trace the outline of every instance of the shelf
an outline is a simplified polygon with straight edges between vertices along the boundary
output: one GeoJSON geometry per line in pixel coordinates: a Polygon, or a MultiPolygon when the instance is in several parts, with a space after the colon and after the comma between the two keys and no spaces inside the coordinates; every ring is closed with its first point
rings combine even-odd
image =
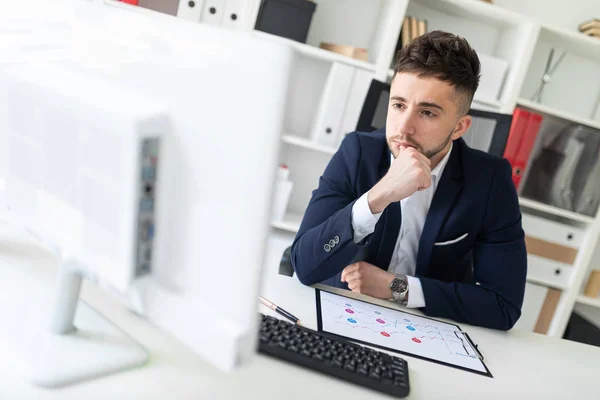
{"type": "Polygon", "coordinates": [[[282,138],[283,142],[293,145],[313,150],[332,155],[338,150],[331,147],[318,144],[311,140],[306,139],[293,135],[284,135],[282,138]]]}
{"type": "Polygon", "coordinates": [[[565,285],[560,285],[548,280],[538,278],[534,277],[528,275],[526,278],[526,281],[532,283],[543,286],[563,290],[563,291],[568,289],[569,288],[565,285]]]}
{"type": "Polygon", "coordinates": [[[580,304],[583,304],[595,307],[600,308],[600,298],[592,298],[584,295],[580,295],[576,298],[576,302],[580,304]]]}
{"type": "Polygon", "coordinates": [[[534,200],[519,197],[519,201],[520,205],[549,214],[576,221],[585,223],[590,224],[594,222],[594,218],[592,217],[580,214],[566,210],[553,206],[538,202],[534,200]]]}
{"type": "Polygon", "coordinates": [[[582,57],[591,59],[600,60],[600,46],[599,39],[574,30],[572,31],[557,27],[545,25],[542,25],[540,35],[540,40],[546,40],[550,42],[562,42],[563,46],[568,49],[570,53],[575,53],[582,57]]]}
{"type": "Polygon", "coordinates": [[[472,104],[473,108],[478,108],[478,106],[482,106],[485,107],[490,108],[496,111],[496,112],[502,108],[502,102],[498,100],[491,100],[477,99],[473,99],[472,104]]]}
{"type": "Polygon", "coordinates": [[[600,121],[596,121],[591,119],[582,117],[569,113],[565,112],[546,106],[527,100],[523,98],[519,98],[517,101],[518,104],[525,107],[538,112],[549,115],[566,120],[590,127],[596,129],[600,129],[600,121]]]}
{"type": "Polygon", "coordinates": [[[271,226],[275,228],[290,232],[294,232],[294,233],[298,231],[303,217],[303,213],[287,212],[284,216],[283,220],[277,221],[272,221],[271,226]]]}
{"type": "Polygon", "coordinates": [[[376,68],[375,64],[359,60],[306,44],[260,31],[255,30],[251,33],[257,37],[277,43],[285,44],[290,46],[299,53],[317,59],[333,62],[340,62],[355,67],[369,71],[375,72],[376,68]]]}
{"type": "Polygon", "coordinates": [[[431,9],[433,9],[451,16],[455,16],[472,20],[481,21],[490,25],[499,27],[520,25],[528,21],[527,17],[513,11],[482,1],[448,0],[416,0],[415,3],[420,4],[431,9]]]}

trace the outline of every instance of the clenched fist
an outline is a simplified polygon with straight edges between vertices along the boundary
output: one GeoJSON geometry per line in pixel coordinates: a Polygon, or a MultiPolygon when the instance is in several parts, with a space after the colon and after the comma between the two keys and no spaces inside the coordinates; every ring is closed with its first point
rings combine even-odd
{"type": "Polygon", "coordinates": [[[387,173],[369,192],[368,197],[368,201],[371,212],[375,214],[381,212],[390,204],[401,200],[408,197],[417,191],[425,189],[431,186],[431,161],[424,155],[414,148],[410,147],[401,147],[397,158],[392,163],[387,173]]]}
{"type": "Polygon", "coordinates": [[[388,299],[392,298],[392,293],[389,285],[395,277],[395,275],[366,262],[359,262],[347,266],[343,271],[341,277],[341,282],[347,282],[349,288],[354,292],[360,293],[383,299],[388,299]]]}

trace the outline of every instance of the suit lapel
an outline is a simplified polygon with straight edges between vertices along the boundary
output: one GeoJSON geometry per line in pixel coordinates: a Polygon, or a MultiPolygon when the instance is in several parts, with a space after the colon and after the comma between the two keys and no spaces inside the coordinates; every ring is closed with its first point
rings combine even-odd
{"type": "Polygon", "coordinates": [[[442,225],[446,219],[461,190],[462,176],[462,172],[460,159],[462,143],[460,139],[454,142],[453,149],[435,193],[427,215],[421,236],[417,256],[416,275],[426,276],[435,241],[442,225]]]}

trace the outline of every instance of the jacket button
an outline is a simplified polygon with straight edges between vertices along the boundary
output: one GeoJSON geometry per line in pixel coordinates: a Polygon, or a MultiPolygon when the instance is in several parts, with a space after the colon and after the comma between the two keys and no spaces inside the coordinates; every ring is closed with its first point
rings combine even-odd
{"type": "Polygon", "coordinates": [[[329,245],[331,248],[335,247],[336,244],[334,240],[332,238],[329,242],[329,245]]]}
{"type": "Polygon", "coordinates": [[[340,239],[339,236],[335,236],[334,238],[335,244],[339,244],[340,239]]]}
{"type": "Polygon", "coordinates": [[[324,249],[326,252],[330,252],[331,248],[332,247],[328,244],[326,244],[324,245],[324,249]]]}

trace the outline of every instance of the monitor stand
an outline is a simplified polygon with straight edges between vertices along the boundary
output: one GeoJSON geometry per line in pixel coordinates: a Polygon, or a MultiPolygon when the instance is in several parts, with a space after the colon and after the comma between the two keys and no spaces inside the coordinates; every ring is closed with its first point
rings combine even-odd
{"type": "Polygon", "coordinates": [[[58,387],[141,366],[148,360],[148,354],[141,346],[79,298],[82,276],[74,266],[67,262],[63,262],[60,267],[56,285],[54,303],[50,301],[51,293],[40,294],[33,283],[40,271],[28,271],[20,266],[0,265],[0,278],[3,283],[0,293],[0,317],[2,324],[0,331],[0,346],[8,346],[5,350],[14,354],[15,361],[21,368],[21,372],[36,385],[47,387],[58,387]]]}

